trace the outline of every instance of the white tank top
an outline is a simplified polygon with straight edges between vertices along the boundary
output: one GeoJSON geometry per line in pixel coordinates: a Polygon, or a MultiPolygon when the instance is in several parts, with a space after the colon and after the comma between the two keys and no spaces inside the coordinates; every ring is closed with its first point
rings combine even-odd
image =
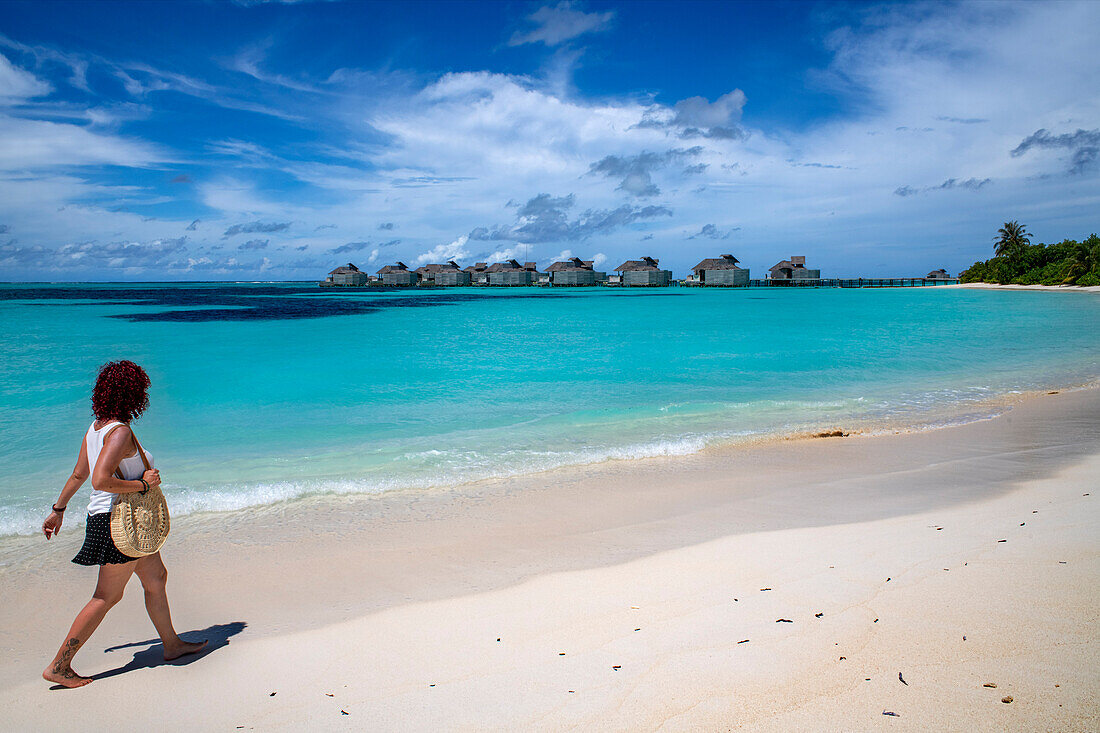
{"type": "MultiPolygon", "coordinates": [[[[96,463],[103,448],[105,437],[116,427],[124,424],[115,420],[106,424],[96,431],[94,421],[90,427],[85,438],[87,448],[89,471],[89,476],[94,474],[96,463]]],[[[101,514],[110,512],[116,494],[98,490],[93,488],[87,510],[89,515],[101,514]]],[[[136,453],[132,456],[121,460],[119,464],[119,470],[125,480],[136,480],[142,476],[145,468],[140,456],[136,453]]],[[[145,450],[145,455],[151,468],[153,465],[153,457],[145,450]]]]}

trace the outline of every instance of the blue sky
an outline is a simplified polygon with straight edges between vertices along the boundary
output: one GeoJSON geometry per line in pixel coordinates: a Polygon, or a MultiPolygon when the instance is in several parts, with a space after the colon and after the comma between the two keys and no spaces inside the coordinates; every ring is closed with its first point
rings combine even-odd
{"type": "Polygon", "coordinates": [[[745,3],[453,2],[298,2],[1,3],[0,8],[0,280],[315,280],[348,260],[372,272],[385,263],[529,259],[544,265],[563,256],[579,255],[611,269],[627,258],[655,255],[679,277],[701,258],[732,252],[758,276],[778,260],[801,253],[827,276],[914,276],[943,266],[953,273],[992,254],[992,236],[1004,220],[1019,219],[1041,242],[1084,237],[1100,228],[1100,63],[1095,50],[1100,3],[745,3]]]}

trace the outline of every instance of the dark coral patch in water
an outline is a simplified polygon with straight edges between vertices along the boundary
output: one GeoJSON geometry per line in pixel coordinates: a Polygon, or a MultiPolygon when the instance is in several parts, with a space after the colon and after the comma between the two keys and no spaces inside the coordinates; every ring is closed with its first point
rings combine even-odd
{"type": "MultiPolygon", "coordinates": [[[[89,306],[105,304],[170,308],[170,310],[116,314],[108,317],[137,322],[208,322],[290,320],[361,314],[388,309],[441,306],[493,297],[479,291],[365,290],[321,291],[315,286],[247,286],[243,285],[189,286],[85,287],[47,287],[0,289],[0,300],[53,300],[88,301],[89,306]]],[[[536,297],[566,297],[540,293],[536,297]]],[[[526,295],[509,293],[519,298],[526,295]]]]}

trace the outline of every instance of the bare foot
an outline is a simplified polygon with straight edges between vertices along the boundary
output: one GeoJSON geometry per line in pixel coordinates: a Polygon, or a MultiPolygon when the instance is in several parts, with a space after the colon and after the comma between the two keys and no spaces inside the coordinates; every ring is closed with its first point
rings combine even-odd
{"type": "Polygon", "coordinates": [[[185,642],[181,640],[179,645],[171,648],[165,647],[164,657],[165,661],[170,661],[183,656],[196,653],[200,651],[207,646],[208,641],[204,640],[200,642],[185,642]]]}
{"type": "Polygon", "coordinates": [[[47,681],[69,688],[79,688],[91,683],[94,678],[81,676],[75,673],[70,667],[61,668],[55,667],[48,667],[42,674],[43,678],[47,681]]]}

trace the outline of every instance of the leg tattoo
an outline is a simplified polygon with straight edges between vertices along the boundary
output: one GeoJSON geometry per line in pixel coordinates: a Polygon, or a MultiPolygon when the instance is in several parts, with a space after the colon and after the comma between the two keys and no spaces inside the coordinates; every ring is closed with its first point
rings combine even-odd
{"type": "Polygon", "coordinates": [[[78,638],[74,637],[68,640],[64,646],[61,654],[54,666],[52,671],[56,674],[62,674],[67,678],[71,678],[76,676],[69,667],[71,660],[81,643],[78,638]]]}

